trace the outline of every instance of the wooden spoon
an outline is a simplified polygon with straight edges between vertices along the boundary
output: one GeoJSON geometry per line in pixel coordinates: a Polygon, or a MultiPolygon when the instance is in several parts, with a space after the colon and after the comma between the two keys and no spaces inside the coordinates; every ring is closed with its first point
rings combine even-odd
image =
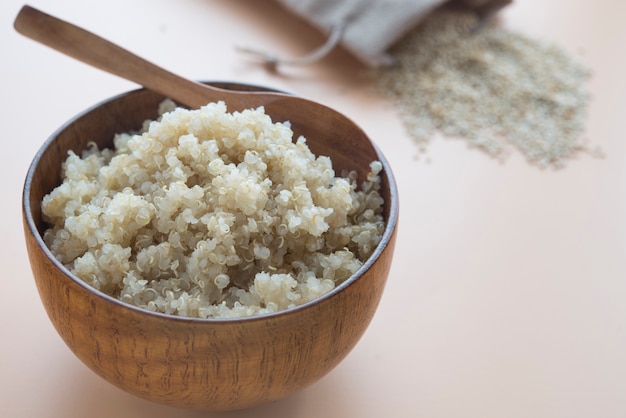
{"type": "MultiPolygon", "coordinates": [[[[295,137],[303,135],[315,142],[309,142],[312,151],[319,155],[340,154],[346,161],[334,161],[338,167],[349,167],[362,156],[370,154],[375,148],[367,135],[352,121],[340,113],[326,106],[304,98],[276,92],[238,91],[222,89],[186,79],[170,72],[86,30],[25,5],[18,14],[14,22],[14,27],[19,33],[88,64],[141,85],[148,89],[170,98],[182,105],[192,108],[198,108],[210,102],[224,101],[231,112],[263,106],[274,122],[289,121],[295,137]],[[325,138],[325,141],[315,141],[319,138],[325,138]]],[[[358,175],[366,175],[368,167],[357,167],[358,175]]]]}
{"type": "Polygon", "coordinates": [[[24,5],[14,21],[14,27],[19,33],[90,65],[139,84],[148,89],[166,96],[187,107],[197,108],[212,102],[221,100],[226,103],[230,111],[236,111],[263,106],[269,114],[277,113],[281,117],[293,112],[311,113],[318,116],[336,118],[338,113],[322,105],[300,97],[274,92],[247,92],[221,89],[186,79],[170,72],[88,31],[29,6],[24,5]]]}

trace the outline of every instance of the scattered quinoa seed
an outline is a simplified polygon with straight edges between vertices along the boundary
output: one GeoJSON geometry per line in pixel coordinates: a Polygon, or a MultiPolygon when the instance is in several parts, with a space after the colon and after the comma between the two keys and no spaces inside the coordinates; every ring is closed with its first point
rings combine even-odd
{"type": "Polygon", "coordinates": [[[505,158],[512,149],[517,149],[531,163],[541,167],[563,167],[566,160],[587,149],[582,137],[589,95],[586,86],[590,74],[589,70],[560,48],[505,29],[494,23],[483,26],[477,31],[478,19],[474,13],[450,9],[443,9],[435,12],[397,44],[391,52],[395,59],[395,66],[374,72],[377,85],[383,93],[389,95],[397,105],[402,119],[409,134],[423,151],[435,133],[466,140],[469,146],[479,148],[495,158],[505,158]]]}

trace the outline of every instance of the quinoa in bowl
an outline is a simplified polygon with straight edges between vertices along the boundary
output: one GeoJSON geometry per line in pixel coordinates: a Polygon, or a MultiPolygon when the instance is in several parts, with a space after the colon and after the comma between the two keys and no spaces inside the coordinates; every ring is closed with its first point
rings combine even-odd
{"type": "Polygon", "coordinates": [[[357,271],[378,245],[384,232],[383,199],[379,193],[382,164],[372,160],[367,179],[357,179],[356,173],[335,173],[330,158],[312,154],[304,137],[294,139],[289,123],[274,123],[262,108],[229,113],[224,103],[211,103],[197,110],[177,109],[171,101],[164,101],[160,119],[146,122],[141,132],[119,133],[114,137],[114,149],[100,149],[94,144],[79,155],[71,150],[63,166],[62,183],[42,199],[42,214],[49,227],[44,233],[44,241],[55,257],[72,273],[93,287],[122,301],[150,311],[187,317],[210,318],[244,317],[281,311],[303,304],[329,292],[357,271]]]}

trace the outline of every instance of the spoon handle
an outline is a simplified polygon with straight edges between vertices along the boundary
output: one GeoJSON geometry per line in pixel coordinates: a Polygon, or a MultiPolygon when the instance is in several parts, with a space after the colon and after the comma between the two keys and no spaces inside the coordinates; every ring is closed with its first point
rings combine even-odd
{"type": "Polygon", "coordinates": [[[18,14],[14,22],[14,28],[21,34],[85,63],[139,84],[146,88],[164,95],[184,105],[195,108],[220,99],[219,92],[199,83],[183,78],[155,65],[136,55],[84,29],[40,11],[30,6],[24,5],[18,14]]]}

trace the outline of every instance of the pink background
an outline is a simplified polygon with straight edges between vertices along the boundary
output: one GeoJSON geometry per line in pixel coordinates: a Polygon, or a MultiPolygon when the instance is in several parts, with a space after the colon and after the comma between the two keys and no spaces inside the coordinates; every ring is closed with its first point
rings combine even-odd
{"type": "Polygon", "coordinates": [[[624,133],[626,129],[626,2],[620,0],[586,1],[580,0],[518,1],[502,14],[508,27],[559,44],[593,68],[592,99],[585,135],[607,155],[602,159],[582,156],[560,171],[536,169],[515,154],[502,164],[456,140],[436,139],[429,147],[429,161],[414,159],[418,149],[404,131],[397,113],[388,100],[375,92],[356,61],[340,50],[318,64],[273,75],[234,52],[234,45],[259,46],[292,55],[301,55],[323,41],[320,34],[291,18],[272,2],[233,0],[148,0],[93,2],[70,0],[32,0],[31,5],[92,30],[173,71],[195,79],[229,80],[266,85],[302,94],[342,111],[362,126],[385,153],[394,168],[401,194],[401,222],[394,264],[380,309],[361,342],[341,365],[315,385],[287,399],[247,411],[222,414],[202,413],[165,407],[133,397],[104,382],[79,362],[56,334],[41,305],[30,271],[21,228],[20,199],[23,179],[31,159],[46,137],[73,115],[103,99],[136,87],[132,84],[84,65],[16,34],[11,24],[22,3],[15,0],[0,1],[1,117],[3,128],[0,170],[5,181],[2,210],[0,330],[0,417],[272,417],[451,417],[615,418],[626,417],[626,150],[624,133]]]}

